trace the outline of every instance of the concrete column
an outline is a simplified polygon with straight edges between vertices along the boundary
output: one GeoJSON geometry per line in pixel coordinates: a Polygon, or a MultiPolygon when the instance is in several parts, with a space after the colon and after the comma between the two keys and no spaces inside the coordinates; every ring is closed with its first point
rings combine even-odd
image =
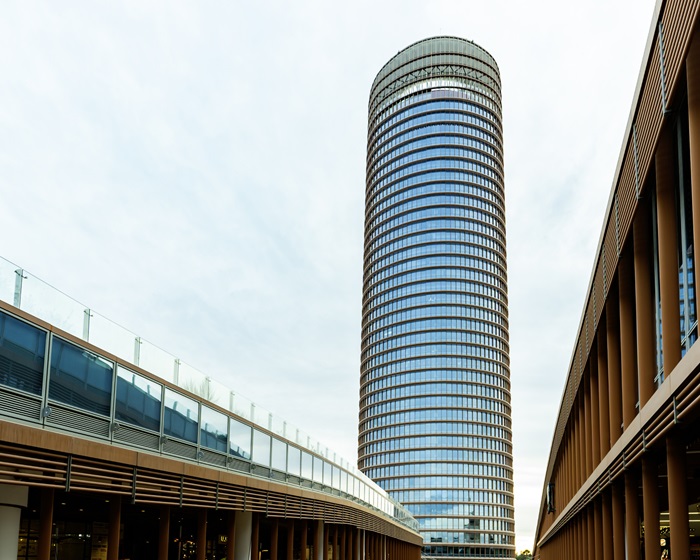
{"type": "MultiPolygon", "coordinates": [[[[37,560],[50,560],[51,551],[52,531],[53,521],[54,499],[55,492],[53,488],[45,488],[41,490],[40,517],[40,523],[38,537],[38,541],[37,560]]],[[[0,494],[3,492],[0,487],[0,494]]]]}
{"type": "Polygon", "coordinates": [[[227,511],[226,528],[226,539],[227,537],[226,555],[227,559],[235,559],[236,557],[235,551],[236,539],[236,521],[237,515],[235,511],[227,511]]]}
{"type": "Polygon", "coordinates": [[[343,525],[341,532],[342,541],[342,545],[339,560],[348,560],[348,530],[347,526],[343,525]]]}
{"type": "Polygon", "coordinates": [[[109,513],[108,543],[107,560],[119,560],[119,552],[121,521],[121,498],[118,496],[113,496],[110,500],[109,513]]]}
{"type": "Polygon", "coordinates": [[[169,539],[170,531],[170,506],[160,506],[159,525],[159,529],[158,560],[168,560],[170,537],[169,539]]]}
{"type": "Polygon", "coordinates": [[[206,560],[207,523],[207,508],[201,508],[198,511],[197,522],[196,560],[206,560]]]}
{"type": "Polygon", "coordinates": [[[614,286],[606,303],[606,326],[608,378],[609,408],[610,434],[610,447],[614,444],[621,435],[622,413],[622,402],[620,342],[619,333],[619,309],[617,291],[614,286]]]}
{"type": "Polygon", "coordinates": [[[21,508],[26,507],[28,500],[28,487],[8,484],[0,484],[0,560],[17,560],[21,512],[21,508]]]}
{"type": "Polygon", "coordinates": [[[333,545],[332,550],[333,556],[333,560],[339,560],[340,555],[339,550],[339,526],[334,524],[333,529],[333,545]]]}
{"type": "Polygon", "coordinates": [[[600,450],[601,446],[600,439],[600,423],[599,400],[598,375],[597,366],[597,347],[594,345],[591,351],[591,357],[589,361],[590,396],[591,408],[591,441],[592,465],[591,472],[597,467],[600,462],[601,458],[600,450]]]}
{"type": "Polygon", "coordinates": [[[677,221],[675,197],[675,167],[674,163],[675,153],[671,126],[668,123],[662,127],[655,156],[657,207],[659,278],[660,300],[661,298],[663,362],[665,376],[669,375],[681,358],[680,335],[680,317],[679,298],[677,221]]]}
{"type": "Polygon", "coordinates": [[[634,250],[634,268],[636,312],[637,350],[638,384],[639,388],[640,410],[653,394],[655,389],[654,380],[656,373],[656,336],[654,302],[653,269],[651,250],[653,240],[649,206],[646,200],[640,203],[633,224],[634,250]]]}
{"type": "Polygon", "coordinates": [[[364,530],[357,529],[355,533],[354,555],[353,560],[364,560],[364,530]]]}
{"type": "Polygon", "coordinates": [[[324,552],[324,544],[327,543],[324,536],[325,532],[324,527],[324,522],[321,520],[317,520],[314,524],[313,560],[325,560],[327,553],[327,546],[326,548],[326,552],[324,552]]]}
{"type": "MultiPolygon", "coordinates": [[[[257,560],[257,549],[254,556],[252,550],[253,524],[253,516],[252,512],[244,512],[238,511],[235,516],[235,529],[234,543],[235,549],[234,560],[257,560]]],[[[257,547],[257,536],[256,538],[256,549],[257,547]]]]}
{"type": "Polygon", "coordinates": [[[686,63],[686,69],[688,100],[689,144],[691,188],[692,208],[694,260],[696,271],[700,257],[700,41],[697,35],[691,41],[686,63]]]}
{"type": "Polygon", "coordinates": [[[614,560],[625,560],[625,516],[624,489],[622,483],[613,483],[611,489],[611,498],[612,530],[613,556],[614,560]]]}
{"type": "MultiPolygon", "coordinates": [[[[325,525],[323,533],[323,546],[322,544],[323,550],[323,560],[329,560],[329,534],[331,527],[325,525]]],[[[338,560],[334,558],[333,560],[338,560]]]]}
{"type": "Polygon", "coordinates": [[[673,433],[666,437],[669,511],[670,535],[671,550],[670,554],[673,560],[690,560],[689,525],[688,502],[686,470],[686,449],[678,435],[673,433]]]}
{"type": "Polygon", "coordinates": [[[660,517],[659,502],[658,479],[658,470],[657,465],[653,459],[649,457],[642,457],[642,479],[643,501],[644,525],[644,542],[645,558],[650,559],[660,558],[660,517]]]}
{"type": "Polygon", "coordinates": [[[286,560],[294,560],[294,528],[295,530],[294,523],[293,519],[289,524],[287,531],[287,545],[286,560]]]}
{"type": "Polygon", "coordinates": [[[629,426],[636,415],[636,403],[638,399],[635,330],[635,292],[632,256],[628,250],[621,255],[618,268],[619,288],[620,345],[622,388],[622,418],[625,429],[629,426]]]}
{"type": "Polygon", "coordinates": [[[630,471],[626,471],[624,475],[625,483],[625,500],[624,504],[625,518],[625,528],[626,560],[641,560],[639,524],[639,499],[637,487],[637,478],[634,473],[630,471]]]}
{"type": "Polygon", "coordinates": [[[610,409],[608,370],[607,339],[606,324],[603,320],[598,328],[597,341],[597,355],[592,359],[597,359],[598,383],[599,421],[600,456],[602,461],[610,449],[610,409]]]}
{"type": "Polygon", "coordinates": [[[270,560],[278,560],[279,557],[278,554],[279,553],[278,549],[279,527],[277,519],[272,519],[271,522],[270,547],[270,560]]]}

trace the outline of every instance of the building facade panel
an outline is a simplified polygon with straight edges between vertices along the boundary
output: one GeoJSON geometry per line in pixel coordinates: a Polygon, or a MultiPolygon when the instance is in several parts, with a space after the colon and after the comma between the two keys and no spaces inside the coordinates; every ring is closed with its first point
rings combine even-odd
{"type": "MultiPolygon", "coordinates": [[[[603,314],[595,330],[595,343],[584,353],[583,340],[590,336],[584,316],[570,367],[548,464],[534,551],[536,559],[602,557],[608,559],[670,558],[684,560],[700,557],[700,400],[700,349],[697,344],[697,322],[695,268],[700,228],[700,129],[696,115],[700,114],[700,37],[697,32],[699,1],[658,1],[645,58],[610,199],[596,262],[603,260],[608,289],[600,308],[603,314]],[[612,254],[611,226],[615,224],[617,255],[612,254]]],[[[598,305],[597,277],[593,274],[586,306],[598,305]]]]}

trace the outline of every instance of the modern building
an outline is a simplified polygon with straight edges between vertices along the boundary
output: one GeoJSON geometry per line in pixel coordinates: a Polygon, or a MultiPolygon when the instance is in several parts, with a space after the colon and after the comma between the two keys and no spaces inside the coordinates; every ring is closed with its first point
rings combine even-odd
{"type": "Polygon", "coordinates": [[[30,274],[0,258],[0,560],[206,560],[418,560],[423,542],[417,525],[406,509],[350,464],[287,423],[251,403],[130,332],[54,290],[30,274]]]}
{"type": "Polygon", "coordinates": [[[500,75],[495,60],[477,44],[455,37],[437,37],[420,41],[399,52],[381,70],[373,82],[369,100],[359,435],[359,468],[410,510],[419,522],[424,541],[423,556],[473,558],[514,557],[514,532],[507,298],[505,216],[500,75]]]}
{"type": "MultiPolygon", "coordinates": [[[[700,35],[698,31],[700,0],[658,0],[616,170],[555,429],[545,477],[533,556],[545,560],[573,559],[626,560],[669,558],[683,560],[700,557],[700,345],[696,344],[698,333],[695,264],[700,256],[700,35]]],[[[605,87],[593,81],[587,87],[605,87]]]]}

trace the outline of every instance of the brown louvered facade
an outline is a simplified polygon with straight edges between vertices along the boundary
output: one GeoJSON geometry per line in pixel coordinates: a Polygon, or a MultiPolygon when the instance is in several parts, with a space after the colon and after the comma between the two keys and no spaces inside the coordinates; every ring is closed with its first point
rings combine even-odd
{"type": "Polygon", "coordinates": [[[700,347],[697,343],[697,322],[695,269],[700,253],[700,36],[698,26],[699,1],[658,1],[633,106],[616,173],[556,425],[546,473],[534,547],[535,559],[612,559],[669,558],[684,560],[700,557],[700,347]]]}

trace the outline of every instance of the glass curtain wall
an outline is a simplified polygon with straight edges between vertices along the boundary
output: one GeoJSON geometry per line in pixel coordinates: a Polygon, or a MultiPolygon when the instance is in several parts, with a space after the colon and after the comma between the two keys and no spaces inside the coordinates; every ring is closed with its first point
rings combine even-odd
{"type": "Polygon", "coordinates": [[[457,38],[440,37],[418,42],[396,55],[377,75],[370,95],[367,167],[360,410],[359,467],[393,497],[405,504],[421,525],[426,556],[455,557],[514,557],[514,539],[504,191],[500,78],[494,58],[472,42],[457,38]]]}

